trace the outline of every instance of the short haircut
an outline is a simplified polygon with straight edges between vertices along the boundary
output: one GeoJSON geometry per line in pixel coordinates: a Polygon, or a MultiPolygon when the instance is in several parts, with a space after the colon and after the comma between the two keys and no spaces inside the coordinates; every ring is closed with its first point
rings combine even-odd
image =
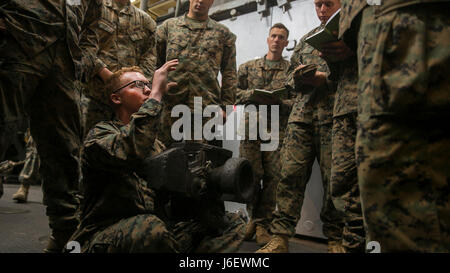
{"type": "Polygon", "coordinates": [[[106,83],[105,88],[105,93],[110,94],[118,88],[120,88],[119,83],[120,85],[120,79],[123,74],[129,72],[136,72],[140,73],[144,75],[144,74],[141,68],[137,66],[134,66],[130,67],[124,67],[113,73],[114,74],[110,77],[106,83]]]}
{"type": "Polygon", "coordinates": [[[275,24],[270,28],[269,33],[270,33],[273,28],[285,29],[283,30],[285,30],[287,34],[286,39],[288,39],[289,35],[289,31],[287,27],[283,24],[281,23],[277,23],[275,24]]]}

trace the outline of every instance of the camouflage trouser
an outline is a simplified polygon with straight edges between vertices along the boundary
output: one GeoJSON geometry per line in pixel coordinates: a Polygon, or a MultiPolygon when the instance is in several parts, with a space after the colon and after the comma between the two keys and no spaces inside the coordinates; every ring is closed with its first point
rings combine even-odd
{"type": "Polygon", "coordinates": [[[83,138],[88,134],[89,130],[93,128],[98,122],[104,121],[108,121],[112,119],[114,115],[113,109],[110,106],[100,102],[83,94],[81,98],[82,127],[83,131],[83,138]]]}
{"type": "Polygon", "coordinates": [[[39,169],[40,161],[36,147],[36,146],[32,138],[28,128],[27,133],[28,136],[26,140],[26,156],[24,165],[20,173],[19,177],[19,181],[22,185],[27,186],[34,184],[39,184],[40,178],[39,173],[39,169]]]}
{"type": "Polygon", "coordinates": [[[76,197],[79,179],[79,152],[81,132],[80,125],[80,92],[75,85],[75,74],[71,55],[64,40],[59,40],[47,49],[31,59],[23,53],[15,39],[4,33],[0,45],[0,131],[12,124],[21,123],[29,117],[31,133],[36,144],[41,161],[40,171],[43,182],[42,186],[44,198],[44,203],[47,207],[46,212],[49,218],[49,224],[52,229],[75,230],[78,223],[75,214],[79,202],[76,197]]]}
{"type": "Polygon", "coordinates": [[[135,253],[153,252],[166,253],[186,253],[195,252],[202,253],[233,252],[237,251],[243,240],[245,229],[245,221],[236,214],[228,214],[228,226],[222,235],[214,237],[207,234],[204,228],[196,222],[182,222],[178,223],[172,228],[169,227],[155,215],[147,214],[149,215],[139,215],[122,220],[95,234],[89,242],[83,246],[82,252],[135,253]]]}
{"type": "Polygon", "coordinates": [[[169,253],[178,252],[178,245],[173,235],[167,228],[165,223],[156,216],[151,214],[145,215],[143,214],[124,219],[108,227],[92,236],[91,240],[82,246],[82,252],[99,253],[146,253],[156,252],[169,253]]]}
{"type": "Polygon", "coordinates": [[[246,226],[245,220],[237,213],[226,213],[224,217],[225,227],[222,228],[223,232],[219,235],[208,234],[203,227],[194,221],[177,223],[172,229],[172,231],[179,245],[180,252],[187,253],[193,252],[198,253],[232,253],[237,251],[243,242],[246,226]]]}
{"type": "Polygon", "coordinates": [[[20,164],[20,162],[18,163],[15,162],[10,160],[7,160],[0,162],[0,197],[3,195],[4,191],[3,187],[3,183],[5,179],[5,176],[13,170],[16,165],[20,164]]]}
{"type": "Polygon", "coordinates": [[[347,252],[365,252],[365,235],[358,183],[355,155],[356,121],[356,113],[351,113],[346,115],[333,118],[332,141],[332,161],[330,186],[332,199],[337,210],[343,213],[344,217],[344,224],[342,239],[342,245],[347,252]]]}
{"type": "Polygon", "coordinates": [[[407,251],[434,252],[450,252],[450,134],[448,126],[450,91],[450,32],[448,10],[448,4],[420,5],[399,9],[378,17],[374,16],[372,7],[364,10],[359,37],[359,103],[358,128],[356,142],[356,155],[362,206],[368,241],[379,241],[382,252],[407,251]]]}
{"type": "Polygon", "coordinates": [[[446,252],[450,251],[450,188],[449,183],[450,171],[448,164],[450,157],[450,137],[443,135],[441,130],[437,128],[429,128],[425,131],[410,124],[405,125],[401,122],[394,122],[388,118],[372,118],[360,124],[358,130],[357,142],[358,156],[358,172],[361,197],[367,232],[367,241],[379,241],[382,252],[405,251],[446,252]]]}
{"type": "Polygon", "coordinates": [[[240,142],[239,152],[239,156],[246,158],[250,161],[253,170],[255,186],[255,194],[254,201],[247,205],[247,210],[251,218],[257,225],[261,225],[267,228],[271,221],[273,211],[275,210],[275,200],[276,188],[280,174],[280,159],[281,143],[276,151],[260,151],[261,147],[261,144],[259,140],[244,140],[240,142]],[[260,184],[262,178],[262,188],[260,184]]]}
{"type": "Polygon", "coordinates": [[[323,203],[321,214],[321,219],[323,223],[323,234],[327,236],[329,241],[340,241],[342,234],[342,217],[335,208],[332,202],[329,190],[329,183],[331,163],[331,124],[318,124],[310,125],[302,123],[289,123],[286,132],[281,153],[281,178],[278,184],[276,196],[276,201],[278,208],[274,213],[273,220],[271,224],[271,232],[274,234],[279,234],[291,236],[295,235],[295,228],[300,218],[301,210],[303,203],[304,195],[307,183],[311,176],[312,167],[316,157],[319,162],[324,190],[323,203]]]}

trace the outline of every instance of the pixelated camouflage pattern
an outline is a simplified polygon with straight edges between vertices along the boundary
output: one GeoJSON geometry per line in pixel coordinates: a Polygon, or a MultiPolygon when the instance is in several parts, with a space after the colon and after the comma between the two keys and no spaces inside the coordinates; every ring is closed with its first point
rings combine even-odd
{"type": "Polygon", "coordinates": [[[179,62],[176,70],[169,73],[168,81],[177,82],[178,86],[171,89],[164,96],[164,107],[162,117],[161,132],[159,137],[166,146],[173,142],[170,132],[171,126],[177,119],[170,117],[171,110],[176,105],[181,104],[186,105],[192,110],[194,106],[194,96],[202,97],[203,107],[210,105],[220,105],[225,112],[225,105],[234,105],[237,81],[236,64],[236,51],[235,44],[236,36],[223,25],[209,18],[204,23],[190,19],[186,16],[168,19],[161,24],[157,29],[157,67],[161,66],[167,61],[178,58],[179,62]],[[222,77],[222,84],[219,86],[218,77],[219,70],[222,77]]]}
{"type": "MultiPolygon", "coordinates": [[[[352,27],[352,23],[354,23],[354,20],[367,5],[368,5],[367,0],[342,0],[340,1],[341,9],[340,7],[339,35],[339,39],[343,38],[346,33],[346,31],[350,29],[352,27]]],[[[382,3],[386,1],[382,0],[382,3]]]]}
{"type": "Polygon", "coordinates": [[[253,180],[255,184],[255,190],[254,202],[247,204],[247,210],[249,215],[255,223],[255,224],[267,227],[270,222],[272,217],[272,213],[275,209],[275,198],[277,185],[280,174],[280,170],[281,166],[280,162],[281,142],[275,151],[265,152],[260,151],[261,149],[261,141],[257,140],[244,140],[240,142],[239,152],[239,156],[248,159],[252,165],[253,173],[253,180]]]}
{"type": "Polygon", "coordinates": [[[337,85],[335,96],[333,111],[333,118],[358,112],[357,111],[357,99],[358,95],[357,88],[357,72],[358,74],[357,60],[355,54],[347,59],[334,65],[332,69],[332,78],[336,77],[337,85]]]}
{"type": "Polygon", "coordinates": [[[4,176],[10,173],[15,167],[24,163],[24,161],[21,161],[17,162],[9,160],[5,160],[5,161],[0,162],[0,175],[3,176],[4,176]]]}
{"type": "Polygon", "coordinates": [[[32,137],[29,129],[27,129],[25,138],[26,148],[26,153],[25,162],[23,167],[19,175],[19,181],[22,185],[27,186],[34,184],[39,184],[40,178],[39,171],[40,161],[36,146],[32,137]]]}
{"type": "Polygon", "coordinates": [[[143,70],[144,74],[148,79],[152,79],[156,64],[156,22],[146,13],[129,2],[122,7],[117,1],[109,0],[103,0],[104,4],[101,17],[95,26],[96,33],[99,37],[99,49],[96,61],[97,66],[92,76],[95,76],[101,68],[106,67],[113,72],[118,70],[123,67],[134,66],[139,66],[143,70]]]}
{"type": "Polygon", "coordinates": [[[99,16],[101,0],[81,0],[77,1],[55,0],[10,0],[0,7],[0,17],[4,19],[7,30],[14,38],[18,43],[18,48],[25,53],[28,58],[33,58],[40,54],[50,47],[59,40],[64,39],[67,43],[68,48],[75,68],[77,80],[90,73],[94,67],[95,57],[93,53],[81,52],[79,41],[81,30],[86,26],[94,22],[99,16]]]}
{"type": "MultiPolygon", "coordinates": [[[[294,94],[291,91],[280,106],[279,125],[279,143],[278,148],[274,151],[261,151],[261,140],[249,140],[247,132],[245,139],[240,142],[239,151],[239,156],[248,159],[252,166],[256,191],[254,202],[247,204],[247,210],[255,224],[267,227],[271,220],[272,212],[275,208],[275,195],[277,182],[280,170],[280,154],[281,146],[290,111],[293,103],[294,94]],[[259,185],[262,178],[262,187],[259,185]]],[[[286,80],[289,61],[281,60],[270,65],[266,64],[266,55],[262,58],[252,60],[240,65],[238,72],[238,81],[237,104],[251,104],[249,97],[255,89],[273,90],[283,88],[286,80]]],[[[251,124],[256,127],[250,128],[248,113],[246,113],[243,123],[248,132],[250,129],[258,130],[257,124],[251,124]]],[[[271,121],[269,115],[268,125],[271,121]]]]}
{"type": "Polygon", "coordinates": [[[450,248],[450,205],[449,170],[448,166],[450,150],[449,133],[446,123],[449,117],[450,80],[449,80],[450,32],[447,3],[415,5],[394,10],[378,17],[374,16],[376,9],[368,8],[364,10],[358,39],[359,73],[358,89],[360,93],[358,104],[358,128],[356,142],[356,157],[358,165],[358,176],[365,223],[367,231],[367,240],[380,242],[381,252],[411,251],[424,252],[449,252],[450,248]]]}
{"type": "MultiPolygon", "coordinates": [[[[253,93],[254,89],[273,90],[284,88],[290,61],[281,60],[272,64],[266,64],[266,55],[265,57],[249,61],[239,66],[238,75],[238,82],[236,98],[236,104],[243,104],[248,105],[253,103],[249,99],[253,93]]],[[[289,115],[292,109],[292,106],[296,96],[296,94],[289,90],[287,96],[281,99],[281,103],[279,106],[279,119],[278,123],[279,129],[279,139],[281,144],[284,135],[284,130],[286,127],[289,115]]],[[[246,123],[240,125],[243,132],[245,125],[245,133],[241,132],[248,140],[250,130],[258,130],[258,124],[249,124],[248,114],[247,113],[242,121],[246,123]]],[[[267,110],[268,116],[269,114],[267,123],[271,124],[271,111],[269,107],[267,110]]]]}
{"type": "Polygon", "coordinates": [[[161,103],[149,98],[141,107],[138,112],[133,114],[130,122],[126,126],[118,120],[98,123],[88,134],[84,143],[84,150],[82,159],[83,177],[81,186],[84,199],[80,207],[81,224],[74,236],[81,243],[101,228],[112,224],[119,220],[141,214],[152,213],[154,209],[154,201],[155,193],[148,187],[146,182],[132,171],[143,159],[154,151],[154,146],[161,107],[161,103]]]}
{"type": "Polygon", "coordinates": [[[357,170],[355,159],[356,117],[356,113],[342,116],[334,118],[332,133],[332,162],[330,186],[331,196],[336,209],[344,214],[344,221],[345,225],[343,229],[342,241],[342,245],[348,253],[365,251],[365,235],[358,182],[357,170]]]}
{"type": "Polygon", "coordinates": [[[145,157],[161,152],[164,146],[156,140],[156,131],[159,120],[159,114],[162,107],[160,103],[150,99],[133,115],[129,124],[125,125],[119,121],[102,122],[90,131],[85,142],[83,161],[84,174],[83,186],[84,200],[81,207],[81,224],[71,239],[80,242],[83,252],[185,252],[189,251],[212,252],[229,252],[236,251],[242,242],[245,229],[245,221],[236,214],[227,214],[226,226],[223,233],[218,235],[212,234],[197,221],[173,224],[169,221],[164,223],[157,215],[157,194],[133,171],[145,157]]]}
{"type": "Polygon", "coordinates": [[[212,233],[197,221],[193,221],[179,222],[171,226],[171,229],[179,246],[179,252],[186,253],[232,253],[237,251],[243,242],[246,224],[245,220],[237,213],[229,213],[229,212],[224,215],[224,227],[222,232],[218,234],[212,233]]]}
{"type": "Polygon", "coordinates": [[[42,187],[50,229],[74,230],[78,222],[75,213],[78,203],[77,195],[79,179],[79,154],[81,131],[79,102],[81,92],[79,81],[84,80],[94,67],[94,50],[97,46],[98,40],[80,40],[80,32],[100,17],[101,0],[66,1],[62,0],[10,0],[0,6],[0,16],[5,22],[7,31],[1,34],[3,39],[0,48],[0,102],[1,108],[0,132],[9,123],[18,124],[30,117],[30,129],[36,144],[41,160],[42,187]],[[84,52],[80,48],[80,43],[90,44],[84,52]]]}
{"type": "MultiPolygon", "coordinates": [[[[249,97],[254,89],[259,89],[272,90],[284,88],[287,75],[287,71],[289,67],[289,61],[283,59],[278,62],[272,61],[273,65],[266,64],[266,55],[264,57],[249,61],[240,65],[238,71],[238,83],[236,97],[236,104],[250,104],[249,97]]],[[[288,96],[292,97],[293,93],[288,96]]]]}
{"type": "Polygon", "coordinates": [[[330,192],[333,203],[338,211],[344,215],[344,223],[342,244],[346,252],[364,252],[365,246],[364,238],[365,236],[360,205],[354,149],[356,134],[356,122],[358,93],[357,89],[358,73],[357,59],[355,54],[343,61],[331,63],[330,68],[331,73],[330,77],[336,81],[336,90],[333,111],[332,152],[332,159],[330,185],[330,192]]]}
{"type": "MultiPolygon", "coordinates": [[[[352,28],[352,23],[354,23],[354,20],[368,4],[369,0],[341,0],[341,6],[339,28],[339,38],[341,38],[345,35],[346,31],[352,28]]],[[[374,12],[373,16],[378,16],[383,15],[393,10],[417,4],[436,3],[449,2],[449,0],[380,0],[381,5],[377,6],[373,6],[374,8],[374,12]]]]}
{"type": "Polygon", "coordinates": [[[116,1],[110,0],[103,0],[104,5],[101,12],[101,19],[89,27],[93,30],[87,33],[85,39],[92,39],[92,35],[97,35],[99,40],[99,49],[97,53],[96,66],[88,82],[84,87],[82,102],[82,107],[83,117],[85,120],[84,127],[85,135],[96,124],[101,121],[106,121],[110,120],[114,113],[109,104],[109,90],[105,90],[103,81],[98,77],[95,76],[101,69],[105,67],[114,72],[123,67],[139,66],[151,83],[156,64],[156,23],[149,15],[128,2],[128,3],[122,6],[116,1]]]}
{"type": "Polygon", "coordinates": [[[331,160],[331,124],[317,125],[319,124],[288,123],[288,125],[281,153],[281,174],[276,193],[276,201],[278,209],[274,214],[271,226],[271,233],[292,236],[295,234],[295,228],[301,216],[301,212],[307,183],[311,175],[312,167],[316,157],[319,163],[324,191],[321,219],[323,223],[323,234],[327,236],[329,241],[340,241],[342,234],[342,215],[334,208],[329,191],[329,187],[331,160]]]}
{"type": "Polygon", "coordinates": [[[293,235],[300,216],[306,185],[311,175],[311,169],[316,158],[319,163],[324,190],[323,205],[321,213],[321,219],[324,224],[323,231],[330,241],[340,241],[342,234],[342,217],[335,209],[332,202],[329,189],[331,162],[331,131],[334,95],[334,84],[330,81],[324,86],[317,88],[305,85],[295,84],[293,77],[293,70],[301,64],[315,64],[319,66],[318,70],[329,74],[329,69],[327,63],[319,55],[318,51],[303,41],[305,38],[321,29],[317,27],[302,37],[291,58],[290,74],[287,83],[299,94],[291,112],[281,154],[281,177],[276,194],[278,210],[275,214],[272,224],[271,231],[277,234],[293,235]]]}
{"type": "Polygon", "coordinates": [[[30,118],[30,129],[41,160],[41,166],[40,170],[42,179],[43,203],[47,206],[46,213],[49,217],[50,228],[75,229],[77,222],[75,212],[78,205],[77,193],[79,178],[79,159],[81,130],[79,105],[81,91],[74,78],[74,72],[71,66],[72,58],[64,41],[57,42],[33,59],[29,59],[24,52],[17,50],[18,44],[11,36],[6,35],[5,42],[0,48],[0,55],[3,60],[0,69],[0,87],[1,97],[7,99],[0,102],[2,111],[1,117],[6,119],[5,125],[0,124],[1,130],[10,123],[20,123],[30,118]]]}
{"type": "Polygon", "coordinates": [[[19,165],[24,164],[24,161],[17,162],[9,160],[5,160],[5,161],[0,162],[0,199],[3,194],[3,180],[5,180],[7,175],[16,167],[19,165]]]}
{"type": "Polygon", "coordinates": [[[450,232],[449,225],[450,221],[449,186],[448,179],[450,175],[448,168],[450,145],[448,134],[437,128],[414,129],[403,123],[393,122],[387,117],[373,117],[361,124],[359,129],[356,143],[358,166],[358,177],[367,237],[367,241],[376,241],[380,243],[381,252],[450,252],[450,232]]]}
{"type": "MultiPolygon", "coordinates": [[[[422,23],[423,18],[418,15],[405,18],[406,22],[395,29],[389,24],[397,20],[398,14],[394,12],[382,16],[387,20],[385,25],[377,25],[376,32],[379,36],[370,36],[360,42],[360,67],[367,67],[367,72],[359,71],[362,76],[360,88],[368,89],[367,98],[359,100],[359,114],[365,117],[381,115],[395,115],[406,116],[416,119],[427,119],[442,118],[442,115],[446,115],[450,105],[450,99],[445,92],[441,91],[448,87],[448,81],[445,75],[447,53],[446,49],[449,45],[449,41],[446,37],[446,21],[436,22],[436,25],[422,23]],[[408,28],[415,23],[427,27],[426,32],[422,32],[409,36],[405,34],[408,28]],[[423,47],[429,51],[429,64],[418,66],[418,61],[421,57],[423,47]],[[392,72],[383,76],[383,84],[387,85],[384,89],[379,79],[386,66],[396,68],[392,72]],[[401,60],[402,66],[398,68],[400,61],[395,62],[399,57],[397,52],[404,49],[408,54],[401,60]],[[374,43],[373,39],[380,39],[376,48],[369,43],[374,43]],[[397,39],[407,41],[412,45],[408,47],[397,39]],[[382,51],[386,52],[390,59],[381,57],[382,51]],[[368,50],[377,50],[378,56],[368,50]],[[396,36],[389,38],[391,34],[396,36]],[[367,78],[366,74],[372,76],[367,78]],[[374,63],[369,65],[369,61],[374,63]],[[430,82],[433,86],[429,86],[430,82]]],[[[431,10],[434,6],[447,8],[449,4],[429,4],[431,10]]],[[[417,10],[421,7],[427,8],[427,5],[418,5],[417,10]]],[[[412,31],[422,31],[416,27],[412,31]]],[[[407,7],[405,10],[411,11],[407,7]]]]}
{"type": "Polygon", "coordinates": [[[88,240],[82,244],[81,252],[86,253],[174,253],[178,252],[178,245],[172,233],[168,229],[165,223],[155,215],[148,213],[134,216],[120,220],[96,233],[88,240]]]}
{"type": "Polygon", "coordinates": [[[334,91],[335,87],[332,82],[327,82],[326,86],[315,88],[311,86],[300,84],[296,85],[293,76],[295,68],[301,65],[314,64],[318,65],[318,71],[330,73],[328,66],[325,60],[319,57],[319,52],[311,46],[305,42],[304,43],[305,38],[315,33],[321,29],[320,25],[309,32],[301,38],[291,57],[291,64],[289,68],[287,83],[294,91],[299,93],[293,106],[292,111],[289,117],[289,122],[300,122],[308,124],[315,122],[319,124],[326,124],[332,122],[332,116],[334,97],[334,91]],[[316,119],[312,120],[314,116],[316,119]]]}
{"type": "Polygon", "coordinates": [[[228,225],[224,233],[219,236],[208,234],[204,227],[197,222],[193,221],[176,223],[175,225],[168,225],[155,215],[149,214],[144,214],[135,216],[121,220],[114,224],[109,226],[93,235],[91,239],[82,246],[81,252],[94,253],[229,253],[236,252],[239,248],[242,242],[243,229],[245,228],[245,221],[236,214],[227,213],[228,225]]]}

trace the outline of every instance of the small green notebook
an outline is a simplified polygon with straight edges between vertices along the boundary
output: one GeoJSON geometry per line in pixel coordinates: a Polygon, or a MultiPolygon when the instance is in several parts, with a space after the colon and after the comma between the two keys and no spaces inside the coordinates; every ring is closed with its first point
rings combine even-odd
{"type": "Polygon", "coordinates": [[[315,48],[319,50],[321,49],[323,44],[326,44],[332,42],[338,41],[338,37],[332,33],[334,32],[338,32],[339,31],[339,27],[340,9],[338,9],[329,19],[321,30],[311,35],[305,39],[305,42],[309,44],[315,48]]]}

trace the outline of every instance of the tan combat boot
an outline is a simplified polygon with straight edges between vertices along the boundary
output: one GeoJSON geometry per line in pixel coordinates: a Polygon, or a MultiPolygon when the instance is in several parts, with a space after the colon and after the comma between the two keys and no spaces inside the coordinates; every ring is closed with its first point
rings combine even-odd
{"type": "Polygon", "coordinates": [[[256,253],[287,253],[289,252],[288,247],[288,236],[284,235],[274,235],[268,243],[264,246],[255,252],[256,253]]]}
{"type": "Polygon", "coordinates": [[[267,244],[271,239],[272,237],[269,233],[267,229],[265,227],[258,225],[256,225],[256,243],[262,246],[263,245],[267,244]]]}
{"type": "Polygon", "coordinates": [[[256,229],[256,225],[254,221],[250,220],[248,224],[247,222],[246,229],[246,231],[244,236],[244,240],[247,241],[253,240],[252,239],[255,234],[256,229]]]}
{"type": "Polygon", "coordinates": [[[28,185],[24,185],[22,184],[18,190],[13,196],[13,200],[15,200],[19,203],[26,203],[27,201],[29,189],[30,186],[28,185]]]}

